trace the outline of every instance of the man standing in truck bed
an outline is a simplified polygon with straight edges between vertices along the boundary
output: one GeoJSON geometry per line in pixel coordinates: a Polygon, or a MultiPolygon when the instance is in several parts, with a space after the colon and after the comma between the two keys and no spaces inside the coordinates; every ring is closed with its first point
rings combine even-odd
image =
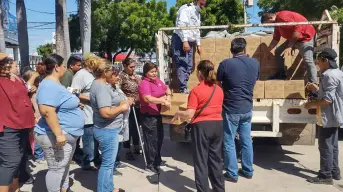
{"type": "MultiPolygon", "coordinates": [[[[193,68],[193,48],[196,43],[197,47],[197,52],[201,55],[200,38],[200,29],[193,29],[191,30],[174,30],[172,38],[172,48],[173,60],[176,66],[177,75],[178,83],[178,91],[181,93],[189,93],[189,90],[187,88],[187,84],[188,80],[193,68]]],[[[176,27],[182,27],[199,26],[201,25],[200,14],[200,9],[206,6],[206,0],[196,0],[192,3],[188,3],[180,7],[177,13],[176,23],[176,27]]]]}
{"type": "MultiPolygon", "coordinates": [[[[272,50],[276,47],[281,37],[285,38],[287,40],[275,50],[276,62],[278,66],[278,72],[273,76],[269,79],[286,79],[286,73],[284,61],[284,57],[288,56],[292,53],[294,49],[299,49],[300,52],[306,65],[309,76],[309,82],[313,83],[317,83],[317,70],[313,58],[314,44],[315,28],[311,25],[297,25],[293,26],[275,26],[273,40],[269,46],[265,55],[266,56],[272,50]]],[[[298,13],[289,11],[281,11],[276,13],[264,13],[261,19],[261,23],[273,23],[296,22],[307,22],[308,20],[303,16],[298,13]]]]}

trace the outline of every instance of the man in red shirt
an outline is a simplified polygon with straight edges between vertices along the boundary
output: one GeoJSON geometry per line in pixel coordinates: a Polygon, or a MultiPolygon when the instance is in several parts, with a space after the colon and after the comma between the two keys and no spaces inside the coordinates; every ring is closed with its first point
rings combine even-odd
{"type": "MultiPolygon", "coordinates": [[[[265,52],[265,57],[276,47],[281,37],[285,38],[287,40],[275,50],[276,62],[278,66],[278,72],[273,76],[269,79],[286,79],[286,71],[284,61],[284,57],[293,54],[294,49],[299,49],[299,50],[303,57],[304,62],[306,63],[307,69],[309,76],[309,82],[313,83],[317,83],[317,70],[313,59],[314,43],[313,39],[316,32],[315,28],[311,25],[297,25],[293,26],[276,26],[274,30],[273,40],[269,46],[266,53],[265,52]]],[[[298,13],[290,11],[281,11],[276,13],[264,13],[261,19],[261,23],[273,23],[296,22],[306,22],[308,21],[305,17],[298,13]]]]}

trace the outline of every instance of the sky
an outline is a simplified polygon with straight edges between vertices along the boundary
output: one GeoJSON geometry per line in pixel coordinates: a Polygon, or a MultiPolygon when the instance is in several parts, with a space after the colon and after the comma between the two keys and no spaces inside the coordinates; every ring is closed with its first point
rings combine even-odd
{"type": "MultiPolygon", "coordinates": [[[[41,30],[34,29],[34,26],[41,25],[43,24],[31,23],[34,22],[55,22],[55,0],[25,0],[27,12],[28,29],[29,39],[30,53],[36,52],[36,48],[40,45],[51,42],[52,40],[52,34],[55,30],[55,23],[50,24],[46,24],[46,26],[39,28],[47,28],[45,29],[39,29],[41,30]]],[[[260,20],[258,16],[259,9],[256,4],[258,0],[254,0],[255,5],[251,8],[247,8],[248,15],[250,15],[250,23],[260,23],[260,20]]],[[[77,11],[77,7],[76,0],[67,0],[67,12],[71,13],[75,13],[77,11]]],[[[16,12],[15,0],[10,0],[10,11],[14,16],[16,12]]],[[[174,6],[177,0],[167,0],[168,7],[174,6]]],[[[249,31],[254,30],[258,30],[256,29],[249,29],[249,31]]],[[[8,51],[11,52],[11,50],[8,51]]]]}

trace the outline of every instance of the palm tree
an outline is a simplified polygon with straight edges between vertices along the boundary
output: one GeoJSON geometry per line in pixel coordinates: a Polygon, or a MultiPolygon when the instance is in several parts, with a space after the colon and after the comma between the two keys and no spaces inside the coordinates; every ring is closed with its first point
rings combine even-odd
{"type": "Polygon", "coordinates": [[[9,2],[9,0],[0,0],[0,52],[6,52],[5,38],[4,27],[4,22],[5,16],[7,13],[9,2]]]}
{"type": "Polygon", "coordinates": [[[91,0],[80,0],[79,5],[79,17],[80,25],[81,39],[82,49],[82,53],[86,53],[90,52],[91,40],[91,0]]]}
{"type": "Polygon", "coordinates": [[[26,9],[24,0],[16,0],[16,11],[17,19],[18,33],[19,51],[20,49],[21,68],[22,70],[25,66],[29,66],[29,43],[28,39],[27,20],[26,9]]]}
{"type": "Polygon", "coordinates": [[[67,13],[66,0],[57,0],[55,1],[56,15],[56,53],[62,56],[67,60],[69,57],[71,53],[70,46],[70,42],[69,31],[67,13]]]}

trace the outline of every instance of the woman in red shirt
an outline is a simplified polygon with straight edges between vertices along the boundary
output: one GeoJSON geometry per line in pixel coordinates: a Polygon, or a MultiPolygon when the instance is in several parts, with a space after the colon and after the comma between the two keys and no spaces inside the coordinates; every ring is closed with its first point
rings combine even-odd
{"type": "Polygon", "coordinates": [[[157,65],[147,61],[143,68],[143,78],[138,88],[138,92],[140,97],[140,106],[141,104],[140,112],[141,114],[140,119],[143,133],[145,154],[146,154],[147,165],[146,170],[152,173],[158,173],[162,162],[160,151],[163,142],[164,134],[162,120],[160,113],[161,109],[161,105],[170,106],[170,97],[171,93],[169,89],[158,77],[157,69],[157,65]]]}
{"type": "Polygon", "coordinates": [[[197,67],[197,75],[200,82],[199,85],[193,88],[188,98],[188,106],[186,111],[177,111],[172,121],[178,118],[185,120],[191,119],[191,124],[192,130],[191,134],[193,146],[193,154],[196,186],[198,192],[205,192],[209,191],[208,177],[210,180],[212,185],[213,191],[220,192],[225,192],[222,162],[223,125],[222,112],[222,107],[224,96],[222,89],[216,85],[216,74],[213,63],[207,60],[202,60],[197,67]]]}
{"type": "Polygon", "coordinates": [[[35,121],[34,114],[32,108],[32,104],[28,95],[28,90],[23,81],[13,76],[10,71],[11,65],[15,62],[13,59],[9,58],[7,54],[0,53],[0,108],[2,111],[0,114],[0,191],[2,192],[15,191],[19,189],[18,177],[19,175],[19,165],[25,151],[26,152],[29,135],[29,130],[34,127],[35,121]]]}

